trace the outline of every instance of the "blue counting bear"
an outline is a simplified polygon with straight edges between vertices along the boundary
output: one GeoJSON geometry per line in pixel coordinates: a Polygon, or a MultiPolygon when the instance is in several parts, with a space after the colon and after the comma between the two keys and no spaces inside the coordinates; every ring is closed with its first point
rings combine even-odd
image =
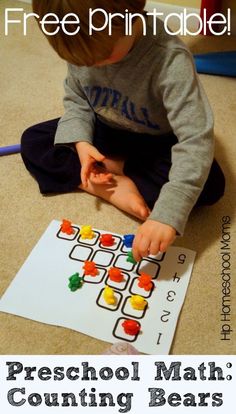
{"type": "Polygon", "coordinates": [[[126,234],[128,235],[124,235],[123,242],[125,246],[125,247],[130,248],[132,247],[133,242],[135,235],[133,234],[126,234]]]}

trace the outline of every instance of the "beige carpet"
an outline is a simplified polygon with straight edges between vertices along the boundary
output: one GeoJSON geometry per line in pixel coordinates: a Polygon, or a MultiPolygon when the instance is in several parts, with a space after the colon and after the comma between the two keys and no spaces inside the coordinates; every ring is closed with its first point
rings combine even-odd
{"type": "MultiPolygon", "coordinates": [[[[202,75],[201,78],[213,108],[215,116],[216,155],[225,172],[227,183],[225,196],[217,205],[196,211],[192,214],[184,237],[176,240],[175,244],[196,250],[198,254],[185,302],[179,320],[171,351],[172,354],[234,354],[236,349],[236,339],[235,258],[233,254],[236,248],[235,223],[236,137],[236,79],[202,75]],[[232,273],[231,296],[231,327],[234,331],[227,342],[220,339],[222,301],[220,239],[221,241],[222,216],[231,216],[231,265],[232,273]]],[[[1,268],[0,294],[1,296],[52,219],[70,218],[74,223],[90,223],[95,227],[120,233],[135,232],[139,223],[111,206],[86,194],[78,193],[46,197],[41,196],[35,182],[25,169],[19,155],[0,157],[1,175],[1,241],[0,258],[1,268]]],[[[66,69],[65,65],[50,48],[32,20],[29,25],[28,37],[23,37],[18,26],[11,27],[8,37],[3,36],[3,24],[0,25],[0,83],[1,87],[0,112],[1,125],[0,140],[1,145],[8,145],[18,143],[23,130],[32,124],[62,115],[62,84],[66,69]]],[[[49,326],[11,315],[0,313],[0,354],[98,354],[103,352],[108,344],[67,329],[49,326]]],[[[207,38],[198,37],[186,39],[194,52],[201,52],[221,50],[232,50],[236,43],[236,39],[231,37],[207,38]]],[[[1,12],[0,21],[3,22],[3,12],[6,7],[23,7],[21,2],[1,0],[1,12]]],[[[22,4],[25,10],[29,10],[29,5],[22,4]]]]}

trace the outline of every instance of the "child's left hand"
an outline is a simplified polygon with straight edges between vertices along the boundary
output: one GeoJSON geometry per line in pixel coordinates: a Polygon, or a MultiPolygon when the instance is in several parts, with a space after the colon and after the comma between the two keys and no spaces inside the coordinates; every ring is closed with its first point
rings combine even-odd
{"type": "Polygon", "coordinates": [[[133,256],[136,261],[140,261],[144,257],[148,256],[149,254],[154,255],[158,254],[158,252],[165,252],[170,245],[172,244],[176,237],[176,230],[172,226],[148,219],[139,228],[135,237],[132,248],[133,256]]]}

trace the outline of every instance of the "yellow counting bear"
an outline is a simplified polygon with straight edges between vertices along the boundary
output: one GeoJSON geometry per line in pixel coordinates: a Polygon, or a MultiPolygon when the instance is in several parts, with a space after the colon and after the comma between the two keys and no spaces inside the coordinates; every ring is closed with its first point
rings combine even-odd
{"type": "Polygon", "coordinates": [[[147,302],[142,296],[138,295],[133,295],[132,297],[131,295],[130,301],[132,308],[138,310],[144,310],[147,304],[147,302]]]}
{"type": "Polygon", "coordinates": [[[94,232],[92,231],[92,227],[89,225],[84,225],[81,227],[80,234],[82,239],[92,239],[94,236],[94,232]]]}
{"type": "Polygon", "coordinates": [[[111,287],[107,286],[105,286],[103,294],[103,297],[107,304],[111,305],[115,305],[116,301],[116,297],[115,296],[114,291],[111,287]]]}

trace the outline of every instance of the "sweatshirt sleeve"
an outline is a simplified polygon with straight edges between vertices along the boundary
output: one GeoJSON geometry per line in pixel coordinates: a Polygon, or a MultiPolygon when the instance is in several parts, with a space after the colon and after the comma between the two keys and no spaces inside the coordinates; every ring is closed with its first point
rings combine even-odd
{"type": "Polygon", "coordinates": [[[65,112],[58,124],[54,143],[59,144],[70,143],[82,141],[92,142],[95,118],[94,112],[90,105],[78,79],[75,75],[76,70],[72,64],[68,64],[68,71],[67,76],[64,82],[65,95],[63,100],[65,112]]]}
{"type": "Polygon", "coordinates": [[[190,213],[200,194],[207,179],[213,159],[214,149],[213,124],[213,115],[206,96],[198,79],[191,54],[184,50],[176,49],[168,58],[163,67],[161,72],[158,77],[159,89],[161,92],[163,103],[167,111],[169,122],[178,141],[172,148],[172,165],[169,175],[169,180],[162,188],[158,199],[150,216],[150,218],[172,226],[176,229],[178,234],[182,235],[190,213]]]}

